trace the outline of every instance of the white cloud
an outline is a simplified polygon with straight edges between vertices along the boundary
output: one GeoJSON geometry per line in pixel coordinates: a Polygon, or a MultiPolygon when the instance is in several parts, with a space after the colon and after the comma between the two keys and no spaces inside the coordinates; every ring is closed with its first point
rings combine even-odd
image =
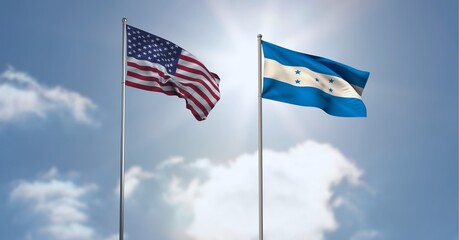
{"type": "MultiPolygon", "coordinates": [[[[129,169],[129,170],[125,172],[124,194],[124,197],[127,199],[132,196],[133,192],[137,189],[140,183],[145,180],[152,178],[154,175],[150,172],[144,170],[139,166],[134,166],[129,169]]],[[[118,187],[114,190],[115,194],[119,194],[119,190],[120,186],[118,182],[118,187]]]]}
{"type": "Polygon", "coordinates": [[[58,167],[53,166],[49,171],[43,174],[43,178],[51,179],[57,177],[59,173],[58,169],[56,168],[58,167]]]}
{"type": "Polygon", "coordinates": [[[56,239],[63,240],[76,240],[93,239],[94,233],[93,229],[85,225],[80,223],[72,222],[73,223],[65,224],[54,224],[49,226],[44,229],[43,228],[43,232],[48,234],[54,238],[56,239]]]}
{"type": "Polygon", "coordinates": [[[58,169],[54,167],[36,181],[22,181],[10,192],[10,200],[18,200],[28,204],[33,210],[37,214],[46,218],[42,225],[39,229],[38,234],[42,234],[56,240],[89,240],[94,238],[95,234],[93,229],[87,225],[88,220],[88,216],[85,211],[87,206],[83,199],[87,194],[96,189],[96,185],[86,185],[80,186],[71,181],[61,180],[57,178],[58,174],[58,169]]]}
{"type": "Polygon", "coordinates": [[[178,205],[179,209],[178,211],[186,213],[189,209],[193,207],[194,201],[198,192],[200,187],[200,183],[198,179],[193,179],[189,184],[189,185],[184,188],[181,185],[181,181],[179,177],[173,176],[170,182],[168,188],[168,192],[164,196],[167,202],[169,203],[178,205]]]}
{"type": "Polygon", "coordinates": [[[182,157],[172,157],[160,163],[158,166],[159,169],[165,168],[171,166],[177,165],[183,162],[184,160],[184,158],[182,157]]]}
{"type": "MultiPolygon", "coordinates": [[[[265,237],[271,239],[301,239],[322,240],[325,232],[335,230],[338,226],[334,214],[333,199],[340,199],[333,187],[345,181],[353,185],[358,185],[362,172],[336,149],[326,144],[320,144],[312,141],[308,141],[284,152],[280,152],[264,149],[264,229],[265,237]]],[[[165,196],[166,201],[177,208],[178,219],[190,219],[185,231],[192,239],[209,240],[227,240],[258,239],[258,167],[257,154],[247,154],[238,157],[226,165],[214,165],[206,160],[201,160],[193,165],[208,175],[205,179],[194,178],[186,183],[184,179],[175,176],[170,180],[167,194],[165,196]]]]}
{"type": "Polygon", "coordinates": [[[27,73],[18,71],[10,66],[4,72],[0,74],[0,122],[10,122],[32,116],[36,116],[42,118],[46,118],[52,112],[58,112],[62,111],[68,113],[78,122],[87,124],[98,125],[89,115],[89,111],[98,107],[88,98],[83,96],[76,92],[68,90],[60,86],[48,87],[41,84],[27,73]]]}
{"type": "Polygon", "coordinates": [[[338,197],[332,202],[332,206],[336,208],[342,206],[344,202],[344,199],[342,197],[338,197]]]}

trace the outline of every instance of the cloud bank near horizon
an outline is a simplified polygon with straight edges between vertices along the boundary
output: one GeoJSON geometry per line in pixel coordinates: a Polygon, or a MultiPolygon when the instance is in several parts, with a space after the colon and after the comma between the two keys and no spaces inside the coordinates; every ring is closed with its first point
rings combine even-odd
{"type": "MultiPolygon", "coordinates": [[[[362,170],[332,146],[311,141],[307,141],[282,152],[264,149],[264,232],[266,238],[275,239],[303,239],[322,240],[326,232],[336,230],[340,224],[335,219],[334,208],[339,207],[344,198],[334,191],[334,187],[345,182],[355,186],[361,183],[362,170]]],[[[216,165],[205,159],[193,163],[189,166],[201,172],[206,177],[196,177],[187,180],[175,175],[170,178],[165,200],[170,204],[176,207],[177,215],[177,222],[187,218],[189,224],[185,227],[183,235],[192,239],[209,240],[227,240],[258,239],[258,166],[257,153],[240,155],[227,164],[216,165]]]]}
{"type": "MultiPolygon", "coordinates": [[[[158,162],[155,168],[149,169],[136,165],[129,168],[126,173],[125,198],[131,201],[126,201],[125,210],[136,214],[135,221],[147,222],[157,218],[166,220],[164,234],[175,240],[231,240],[258,239],[258,156],[256,152],[249,154],[243,154],[224,163],[215,163],[208,159],[201,159],[190,161],[178,156],[158,162]],[[164,208],[168,217],[149,216],[150,209],[164,208]]],[[[361,177],[363,172],[337,149],[328,144],[307,141],[283,151],[264,150],[264,232],[267,239],[300,239],[323,240],[326,233],[334,231],[340,226],[335,215],[335,210],[346,206],[346,195],[336,190],[337,186],[358,186],[362,184],[361,177]]],[[[63,177],[56,168],[52,168],[48,172],[31,181],[18,180],[10,194],[10,199],[27,207],[26,213],[45,220],[40,224],[31,228],[34,236],[42,235],[59,240],[83,239],[92,240],[100,238],[101,229],[90,221],[91,215],[97,213],[97,206],[88,206],[89,196],[99,185],[91,184],[82,185],[63,177]]],[[[358,229],[354,237],[372,239],[381,235],[374,229],[371,233],[358,229]]],[[[133,228],[131,233],[125,232],[127,236],[138,237],[135,232],[142,229],[133,228]]],[[[117,238],[115,233],[107,239],[117,238]]],[[[116,195],[112,201],[118,200],[116,195]]],[[[99,199],[106,198],[100,195],[99,199]]]]}
{"type": "Polygon", "coordinates": [[[50,239],[61,240],[92,240],[96,234],[94,229],[88,223],[89,219],[88,206],[86,201],[88,194],[97,189],[97,185],[91,184],[83,185],[79,185],[72,181],[61,177],[57,169],[53,167],[46,173],[32,181],[20,180],[10,193],[10,201],[19,202],[32,212],[34,216],[43,219],[37,227],[32,229],[27,233],[29,237],[44,236],[50,239]]]}

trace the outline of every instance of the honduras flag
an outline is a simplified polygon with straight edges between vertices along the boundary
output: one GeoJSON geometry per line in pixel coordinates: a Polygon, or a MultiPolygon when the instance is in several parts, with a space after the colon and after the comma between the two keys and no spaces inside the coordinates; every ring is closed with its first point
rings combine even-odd
{"type": "Polygon", "coordinates": [[[264,73],[262,97],[268,99],[303,106],[308,106],[320,108],[331,115],[343,117],[366,117],[367,113],[366,108],[361,98],[362,93],[369,76],[369,72],[361,71],[346,65],[324,58],[294,51],[281,47],[265,41],[262,42],[264,57],[264,73]]]}

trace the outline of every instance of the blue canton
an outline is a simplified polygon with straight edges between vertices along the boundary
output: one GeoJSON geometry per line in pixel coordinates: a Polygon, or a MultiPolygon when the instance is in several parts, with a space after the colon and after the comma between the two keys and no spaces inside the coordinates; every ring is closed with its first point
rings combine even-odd
{"type": "Polygon", "coordinates": [[[144,60],[162,65],[166,69],[169,74],[174,75],[176,72],[177,66],[182,50],[183,49],[171,42],[159,37],[144,31],[128,25],[127,28],[127,56],[135,58],[138,60],[144,60]]]}

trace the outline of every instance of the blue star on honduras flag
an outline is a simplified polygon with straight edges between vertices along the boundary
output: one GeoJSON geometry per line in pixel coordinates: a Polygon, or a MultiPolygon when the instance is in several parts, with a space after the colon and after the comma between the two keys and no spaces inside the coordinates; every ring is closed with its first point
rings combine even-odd
{"type": "Polygon", "coordinates": [[[264,72],[262,97],[268,99],[303,106],[308,106],[320,108],[331,115],[343,117],[366,117],[367,113],[366,108],[361,98],[362,93],[369,76],[369,72],[362,71],[326,58],[310,55],[290,50],[262,40],[263,53],[264,55],[264,72]]]}

